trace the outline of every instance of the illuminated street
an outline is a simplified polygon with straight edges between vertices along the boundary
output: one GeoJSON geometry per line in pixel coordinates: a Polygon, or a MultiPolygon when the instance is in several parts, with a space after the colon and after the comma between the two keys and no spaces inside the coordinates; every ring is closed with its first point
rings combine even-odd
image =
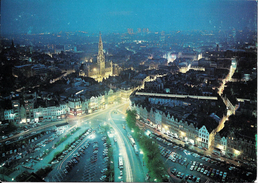
{"type": "Polygon", "coordinates": [[[176,1],[121,0],[83,1],[64,0],[60,1],[44,0],[39,1],[25,0],[2,0],[1,4],[0,71],[0,182],[184,182],[188,183],[229,182],[254,182],[257,177],[257,1],[234,1],[230,0],[214,1],[194,1],[190,0],[176,1]]]}

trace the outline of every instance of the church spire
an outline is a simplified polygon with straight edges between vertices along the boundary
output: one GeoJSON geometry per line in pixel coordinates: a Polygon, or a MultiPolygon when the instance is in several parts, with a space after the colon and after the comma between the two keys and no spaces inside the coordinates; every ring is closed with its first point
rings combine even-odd
{"type": "Polygon", "coordinates": [[[11,49],[12,49],[16,48],[14,46],[14,41],[12,39],[11,49]]]}
{"type": "Polygon", "coordinates": [[[101,32],[99,35],[98,53],[97,60],[97,61],[99,68],[99,74],[102,76],[106,75],[105,74],[105,58],[103,50],[103,44],[101,36],[101,32]]]}
{"type": "Polygon", "coordinates": [[[101,36],[101,32],[99,32],[99,38],[98,51],[98,55],[102,53],[99,52],[103,52],[103,44],[101,36]]]}

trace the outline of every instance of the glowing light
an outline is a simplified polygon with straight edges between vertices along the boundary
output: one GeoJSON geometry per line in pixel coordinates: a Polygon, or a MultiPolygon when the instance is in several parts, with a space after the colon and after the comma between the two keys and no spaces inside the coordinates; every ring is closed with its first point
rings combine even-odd
{"type": "Polygon", "coordinates": [[[93,134],[89,136],[92,140],[93,139],[96,137],[95,134],[93,134]]]}
{"type": "Polygon", "coordinates": [[[201,141],[201,138],[197,137],[196,139],[197,141],[201,141]]]}
{"type": "Polygon", "coordinates": [[[219,150],[220,149],[223,149],[223,146],[222,145],[218,145],[219,150]]]}
{"type": "Polygon", "coordinates": [[[236,155],[240,155],[240,151],[236,150],[234,150],[234,152],[236,155]]]}
{"type": "Polygon", "coordinates": [[[184,136],[187,134],[185,132],[181,132],[181,135],[184,136]]]}

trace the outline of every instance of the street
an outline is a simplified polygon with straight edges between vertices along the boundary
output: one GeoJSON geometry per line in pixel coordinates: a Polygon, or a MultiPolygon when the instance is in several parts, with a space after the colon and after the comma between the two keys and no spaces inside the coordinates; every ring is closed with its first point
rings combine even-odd
{"type": "Polygon", "coordinates": [[[40,142],[45,142],[44,139],[48,138],[48,139],[52,138],[53,140],[39,147],[40,150],[33,151],[24,156],[20,159],[17,168],[19,168],[8,176],[12,177],[16,177],[25,170],[29,172],[35,172],[42,168],[52,165],[53,169],[44,180],[49,181],[100,181],[101,176],[105,176],[102,171],[107,168],[107,164],[103,157],[102,150],[104,153],[105,146],[101,139],[105,136],[99,129],[108,125],[112,129],[108,132],[113,152],[114,166],[114,181],[139,182],[144,182],[145,175],[147,170],[143,168],[143,163],[139,154],[135,154],[134,150],[127,136],[128,129],[123,129],[123,125],[126,125],[125,116],[125,112],[129,105],[129,101],[124,103],[110,106],[106,109],[100,110],[95,113],[76,117],[72,119],[65,119],[60,121],[42,125],[25,132],[23,132],[5,140],[13,140],[30,133],[41,131],[45,129],[50,129],[50,132],[33,142],[34,146],[40,142]],[[95,131],[93,140],[89,135],[82,139],[79,144],[74,147],[62,160],[58,162],[52,160],[56,152],[63,152],[67,145],[76,142],[76,138],[84,133],[83,132],[90,128],[95,131]],[[58,124],[65,123],[63,122],[68,122],[69,126],[64,134],[58,135],[51,131],[52,127],[58,124]],[[76,153],[80,153],[79,162],[71,168],[67,168],[67,163],[75,157],[76,153]],[[124,166],[122,170],[118,168],[118,158],[123,157],[124,166]],[[65,141],[55,147],[55,144],[68,135],[70,134],[65,141]],[[93,143],[98,143],[98,151],[94,151],[93,143]],[[90,144],[84,152],[80,152],[84,146],[88,144],[90,144]],[[91,159],[93,155],[97,162],[91,163],[91,159]],[[43,151],[49,153],[41,158],[43,151]],[[76,130],[72,134],[71,130],[76,130]],[[65,173],[66,169],[70,172],[65,173]],[[118,140],[115,142],[114,137],[118,140]]]}

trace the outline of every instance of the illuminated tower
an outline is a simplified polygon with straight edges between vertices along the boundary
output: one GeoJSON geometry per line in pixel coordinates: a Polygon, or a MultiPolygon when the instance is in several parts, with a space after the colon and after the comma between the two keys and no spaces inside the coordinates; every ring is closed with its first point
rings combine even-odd
{"type": "Polygon", "coordinates": [[[101,32],[99,35],[99,39],[98,50],[97,63],[99,67],[99,74],[102,76],[106,75],[105,74],[105,58],[103,50],[103,45],[101,37],[101,32]]]}

